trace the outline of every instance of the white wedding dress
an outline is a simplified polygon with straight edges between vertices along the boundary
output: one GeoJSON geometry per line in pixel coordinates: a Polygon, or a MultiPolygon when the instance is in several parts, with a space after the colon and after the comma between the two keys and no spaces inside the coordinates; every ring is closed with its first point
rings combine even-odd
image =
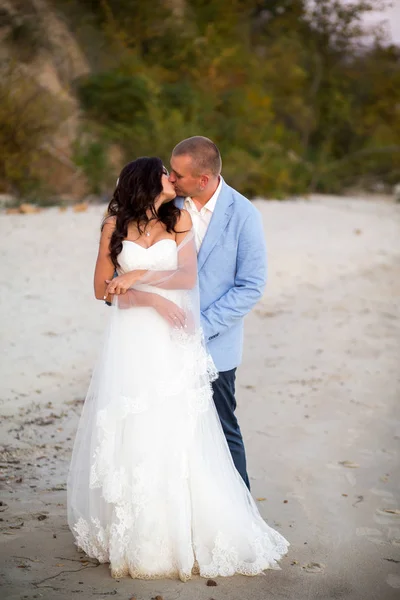
{"type": "MultiPolygon", "coordinates": [[[[68,520],[77,545],[89,556],[110,565],[113,577],[154,578],[177,577],[186,582],[195,572],[206,578],[236,574],[255,575],[269,568],[278,569],[277,561],[287,552],[288,544],[284,537],[265,523],[233,463],[212,398],[211,379],[216,376],[212,360],[204,349],[199,328],[193,333],[173,329],[152,307],[138,307],[122,310],[113,305],[103,348],[89,388],[76,437],[68,481],[68,520]]],[[[137,269],[168,271],[177,268],[178,250],[174,240],[164,239],[147,249],[126,240],[119,258],[122,272],[137,269]]],[[[186,291],[142,285],[141,289],[161,294],[182,307],[188,304],[186,291]]]]}

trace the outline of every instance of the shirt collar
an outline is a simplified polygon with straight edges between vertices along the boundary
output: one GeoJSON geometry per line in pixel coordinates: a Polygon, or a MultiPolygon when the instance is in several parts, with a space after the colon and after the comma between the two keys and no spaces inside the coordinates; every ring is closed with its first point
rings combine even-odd
{"type": "MultiPolygon", "coordinates": [[[[223,180],[222,176],[220,176],[218,186],[211,198],[208,201],[203,207],[201,210],[205,209],[213,213],[215,209],[216,203],[218,199],[219,195],[221,191],[223,180]]],[[[194,204],[191,197],[186,197],[185,202],[189,203],[190,206],[193,207],[197,209],[194,204]]]]}

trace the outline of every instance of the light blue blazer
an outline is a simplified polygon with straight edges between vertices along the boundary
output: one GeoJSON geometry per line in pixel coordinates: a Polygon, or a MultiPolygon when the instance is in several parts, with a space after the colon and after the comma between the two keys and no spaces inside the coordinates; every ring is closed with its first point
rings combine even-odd
{"type": "MultiPolygon", "coordinates": [[[[219,372],[236,368],[241,363],[243,344],[243,318],[254,306],[261,297],[265,288],[267,272],[266,246],[260,213],[251,202],[223,181],[221,190],[209,225],[198,255],[198,266],[200,297],[201,321],[208,349],[219,372]]],[[[179,208],[183,208],[184,199],[179,197],[174,201],[179,208]]]]}

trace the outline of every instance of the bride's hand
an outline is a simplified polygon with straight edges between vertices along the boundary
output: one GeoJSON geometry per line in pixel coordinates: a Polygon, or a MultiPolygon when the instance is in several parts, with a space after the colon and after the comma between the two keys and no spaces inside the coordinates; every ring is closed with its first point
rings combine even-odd
{"type": "Polygon", "coordinates": [[[186,314],[178,305],[173,302],[168,300],[161,296],[159,296],[153,300],[153,306],[157,311],[172,327],[180,329],[186,327],[186,314]]]}
{"type": "Polygon", "coordinates": [[[108,285],[106,289],[105,296],[112,294],[118,295],[126,293],[128,289],[132,287],[137,281],[141,279],[146,272],[145,270],[135,270],[116,277],[111,280],[105,280],[108,285]]]}

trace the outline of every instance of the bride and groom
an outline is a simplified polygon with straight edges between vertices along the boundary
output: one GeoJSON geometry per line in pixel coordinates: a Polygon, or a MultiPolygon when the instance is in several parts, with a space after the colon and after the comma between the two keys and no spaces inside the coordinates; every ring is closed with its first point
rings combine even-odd
{"type": "Polygon", "coordinates": [[[92,557],[109,564],[113,577],[131,576],[137,578],[177,577],[186,582],[195,572],[204,577],[259,574],[267,568],[279,568],[277,562],[287,551],[288,541],[264,522],[250,494],[243,441],[235,413],[235,373],[242,354],[243,319],[261,296],[266,280],[266,252],[260,215],[253,205],[221,179],[221,156],[215,144],[205,137],[197,136],[180,142],[172,151],[170,176],[159,158],[140,158],[123,167],[102,230],[95,273],[95,297],[112,301],[103,345],[87,394],[76,437],[68,480],[68,520],[77,545],[92,557]]]}

